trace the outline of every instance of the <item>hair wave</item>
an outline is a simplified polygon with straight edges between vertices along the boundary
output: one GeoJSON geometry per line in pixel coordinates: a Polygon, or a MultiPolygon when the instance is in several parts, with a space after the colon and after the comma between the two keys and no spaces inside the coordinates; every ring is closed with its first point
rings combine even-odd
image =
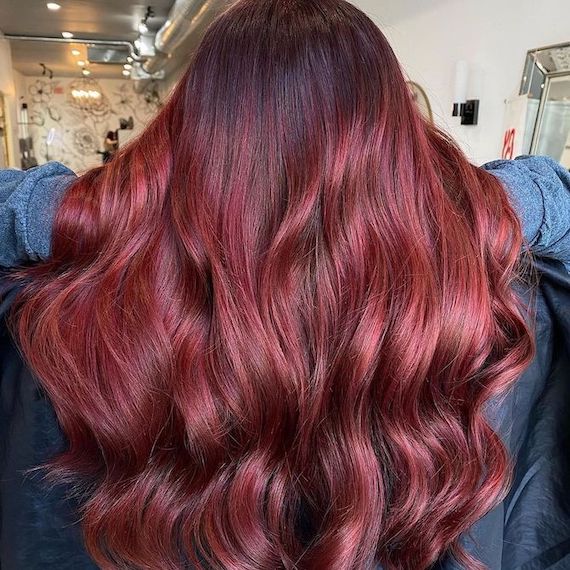
{"type": "Polygon", "coordinates": [[[69,189],[56,215],[51,260],[23,273],[29,281],[14,310],[14,330],[26,359],[50,397],[69,447],[48,466],[54,480],[71,482],[81,498],[85,545],[100,568],[177,569],[189,566],[230,569],[369,569],[378,561],[387,570],[424,569],[449,552],[470,568],[481,567],[459,548],[458,537],[503,497],[509,480],[509,457],[485,414],[487,403],[507,391],[532,356],[532,340],[514,290],[522,241],[520,226],[497,179],[472,165],[449,139],[421,118],[412,101],[395,56],[378,28],[360,10],[341,0],[243,0],[211,25],[189,68],[162,111],[142,135],[103,166],[87,172],[69,189]]]}

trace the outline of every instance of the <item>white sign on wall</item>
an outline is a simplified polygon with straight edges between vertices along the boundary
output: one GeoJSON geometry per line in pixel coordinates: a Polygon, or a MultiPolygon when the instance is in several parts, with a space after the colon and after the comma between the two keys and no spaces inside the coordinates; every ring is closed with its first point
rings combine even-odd
{"type": "Polygon", "coordinates": [[[503,136],[501,158],[506,159],[512,159],[524,153],[523,146],[529,100],[527,95],[520,95],[511,98],[506,101],[505,116],[505,124],[503,132],[503,136]]]}

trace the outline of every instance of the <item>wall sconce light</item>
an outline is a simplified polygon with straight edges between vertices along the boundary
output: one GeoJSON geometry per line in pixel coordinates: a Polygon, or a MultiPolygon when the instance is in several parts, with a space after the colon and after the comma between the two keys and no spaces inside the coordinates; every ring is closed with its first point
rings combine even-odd
{"type": "Polygon", "coordinates": [[[457,116],[461,117],[461,125],[478,125],[479,99],[467,99],[467,88],[469,76],[469,67],[467,61],[458,61],[456,65],[455,76],[455,83],[452,116],[457,116]]]}

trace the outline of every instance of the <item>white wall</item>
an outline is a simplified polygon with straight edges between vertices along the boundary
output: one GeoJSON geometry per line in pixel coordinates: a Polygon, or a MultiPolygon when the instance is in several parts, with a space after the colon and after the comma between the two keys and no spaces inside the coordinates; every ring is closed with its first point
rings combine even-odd
{"type": "Polygon", "coordinates": [[[518,93],[526,53],[529,49],[570,41],[570,0],[425,0],[351,0],[377,23],[388,38],[409,77],[425,88],[432,104],[437,122],[454,136],[474,162],[481,163],[498,157],[501,149],[505,99],[518,93]],[[480,99],[479,125],[475,126],[462,126],[451,114],[455,65],[458,60],[466,60],[475,70],[475,87],[467,94],[480,99]]]}
{"type": "Polygon", "coordinates": [[[12,62],[10,45],[8,41],[2,38],[2,35],[0,31],[0,91],[4,94],[5,100],[8,132],[9,134],[8,157],[9,165],[14,167],[19,165],[19,150],[18,135],[17,112],[17,99],[12,66],[12,62]]]}

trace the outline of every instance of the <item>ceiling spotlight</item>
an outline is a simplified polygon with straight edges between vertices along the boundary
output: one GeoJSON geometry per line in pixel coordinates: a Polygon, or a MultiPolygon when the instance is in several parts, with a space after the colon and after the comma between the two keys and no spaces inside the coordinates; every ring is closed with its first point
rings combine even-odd
{"type": "Polygon", "coordinates": [[[130,71],[126,69],[125,68],[122,72],[123,75],[126,76],[130,76],[130,71]]]}
{"type": "Polygon", "coordinates": [[[132,57],[130,56],[127,57],[127,62],[130,63],[132,63],[134,61],[132,57]]]}
{"type": "Polygon", "coordinates": [[[78,60],[80,61],[77,61],[77,63],[80,67],[84,67],[86,64],[86,62],[82,60],[78,60]]]}
{"type": "Polygon", "coordinates": [[[126,70],[130,70],[132,69],[132,65],[128,63],[124,65],[124,69],[126,70]]]}
{"type": "Polygon", "coordinates": [[[149,29],[145,21],[141,21],[138,26],[138,29],[139,33],[144,34],[148,33],[149,29]]]}
{"type": "Polygon", "coordinates": [[[83,69],[82,72],[82,73],[84,76],[88,76],[92,73],[87,69],[83,69]]]}
{"type": "Polygon", "coordinates": [[[49,10],[56,11],[60,9],[62,7],[58,4],[53,2],[48,2],[46,5],[49,10]]]}
{"type": "Polygon", "coordinates": [[[66,39],[70,39],[74,37],[73,33],[67,31],[63,31],[65,32],[62,32],[62,37],[66,39]]]}
{"type": "Polygon", "coordinates": [[[72,49],[71,51],[72,55],[77,57],[78,56],[79,56],[81,52],[77,49],[72,49]]]}

